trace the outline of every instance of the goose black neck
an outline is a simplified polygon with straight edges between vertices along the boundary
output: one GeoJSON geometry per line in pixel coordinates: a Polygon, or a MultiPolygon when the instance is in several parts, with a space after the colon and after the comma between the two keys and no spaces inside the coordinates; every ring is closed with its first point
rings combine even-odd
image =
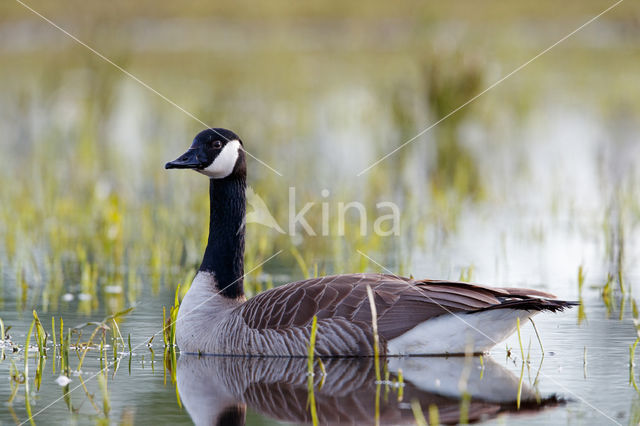
{"type": "Polygon", "coordinates": [[[200,270],[213,273],[215,277],[217,290],[222,295],[229,298],[237,298],[244,295],[243,285],[244,265],[244,239],[245,195],[246,181],[244,177],[231,176],[225,179],[210,179],[210,225],[208,242],[200,270]]]}

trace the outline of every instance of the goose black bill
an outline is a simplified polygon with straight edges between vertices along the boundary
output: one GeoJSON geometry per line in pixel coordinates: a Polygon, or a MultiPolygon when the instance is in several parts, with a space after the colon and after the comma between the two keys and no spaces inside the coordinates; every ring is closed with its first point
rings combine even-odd
{"type": "Polygon", "coordinates": [[[199,155],[198,149],[191,148],[181,156],[175,160],[165,163],[165,169],[201,169],[205,167],[204,159],[204,155],[199,155]]]}

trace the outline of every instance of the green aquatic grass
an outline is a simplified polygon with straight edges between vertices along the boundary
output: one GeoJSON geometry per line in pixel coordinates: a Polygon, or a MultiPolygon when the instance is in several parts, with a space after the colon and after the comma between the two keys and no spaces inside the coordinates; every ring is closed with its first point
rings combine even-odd
{"type": "Polygon", "coordinates": [[[377,425],[381,424],[380,423],[380,412],[381,406],[380,408],[381,390],[382,385],[381,381],[377,380],[375,386],[375,395],[374,416],[374,423],[377,425]]]}
{"type": "Polygon", "coordinates": [[[370,306],[372,322],[373,343],[374,365],[376,377],[376,381],[379,383],[381,382],[380,359],[380,349],[378,329],[377,320],[377,313],[373,291],[369,285],[367,285],[367,294],[370,306]]]}
{"type": "Polygon", "coordinates": [[[310,377],[314,375],[314,364],[315,348],[317,329],[317,316],[314,315],[311,326],[310,333],[308,349],[307,362],[307,373],[310,377]]]}
{"type": "Polygon", "coordinates": [[[523,363],[525,360],[525,356],[522,341],[520,327],[520,317],[516,318],[516,329],[517,331],[518,341],[521,353],[522,361],[523,363]]]}
{"type": "Polygon", "coordinates": [[[629,383],[633,385],[634,389],[640,394],[640,390],[636,382],[635,375],[635,351],[637,346],[640,341],[640,337],[638,337],[633,344],[629,345],[629,383]]]}
{"type": "MultiPolygon", "coordinates": [[[[24,350],[24,371],[23,375],[25,406],[26,411],[29,418],[30,424],[35,425],[32,416],[32,412],[30,400],[29,381],[29,354],[31,337],[34,332],[34,328],[36,325],[36,319],[34,314],[34,318],[31,323],[26,339],[24,350]]],[[[38,365],[34,379],[34,383],[38,389],[41,379],[40,362],[38,365]]],[[[18,385],[16,385],[16,390],[17,392],[18,385]]],[[[13,400],[14,396],[9,399],[13,400]]],[[[42,358],[41,354],[39,358],[42,358]]]]}
{"type": "Polygon", "coordinates": [[[525,363],[524,360],[521,364],[521,368],[519,377],[518,382],[518,386],[516,398],[516,404],[517,410],[520,410],[521,403],[522,391],[524,379],[524,373],[525,363]]]}
{"type": "Polygon", "coordinates": [[[106,375],[106,371],[102,371],[97,377],[102,396],[103,408],[104,417],[108,417],[111,409],[111,405],[110,400],[108,388],[108,379],[106,375]]]}
{"type": "Polygon", "coordinates": [[[58,349],[56,334],[55,319],[53,315],[51,318],[51,324],[53,347],[53,354],[52,371],[55,375],[56,369],[56,364],[58,349]]]}
{"type": "Polygon", "coordinates": [[[578,299],[579,303],[578,310],[578,324],[582,323],[587,319],[586,315],[585,306],[583,298],[583,290],[584,284],[586,277],[586,273],[582,264],[578,268],[577,278],[578,286],[578,299]]]}
{"type": "Polygon", "coordinates": [[[61,343],[60,371],[65,373],[63,375],[69,376],[70,367],[69,360],[69,355],[71,335],[71,331],[70,327],[67,331],[66,339],[65,337],[61,343]]]}
{"type": "Polygon", "coordinates": [[[101,331],[104,333],[109,328],[104,324],[99,324],[93,331],[90,336],[87,342],[83,344],[84,348],[75,371],[80,372],[82,367],[83,362],[87,353],[94,343],[93,341],[98,332],[101,331]]]}
{"type": "Polygon", "coordinates": [[[169,313],[169,317],[166,317],[166,309],[163,305],[163,327],[162,329],[165,348],[170,347],[176,348],[176,324],[180,303],[180,290],[181,284],[178,284],[175,292],[174,299],[174,304],[170,308],[169,313]]]}
{"type": "Polygon", "coordinates": [[[416,425],[421,426],[428,426],[428,423],[424,415],[419,401],[415,399],[411,401],[411,407],[414,418],[416,425]]]}
{"type": "Polygon", "coordinates": [[[297,248],[293,247],[290,250],[297,263],[303,276],[303,278],[307,279],[311,278],[309,269],[303,257],[297,248]]]}
{"type": "Polygon", "coordinates": [[[7,402],[7,404],[11,405],[19,389],[19,385],[24,383],[26,379],[24,372],[19,372],[14,360],[12,358],[10,361],[9,371],[11,391],[11,394],[7,402]]]}
{"type": "MultiPolygon", "coordinates": [[[[99,322],[90,322],[74,327],[68,327],[65,334],[64,323],[61,317],[59,324],[60,328],[59,333],[60,339],[56,338],[51,342],[55,348],[59,347],[60,357],[54,356],[52,361],[55,365],[58,361],[60,374],[70,378],[71,363],[75,357],[69,357],[71,351],[75,352],[77,356],[77,363],[74,369],[79,372],[82,368],[88,351],[99,347],[94,344],[97,334],[101,336],[99,345],[100,351],[100,374],[98,378],[103,400],[103,407],[99,414],[104,418],[108,417],[111,408],[107,385],[110,366],[113,374],[118,370],[119,357],[110,364],[103,365],[104,357],[104,345],[107,332],[111,333],[112,342],[124,342],[119,331],[118,321],[131,312],[131,308],[108,316],[99,322]],[[87,341],[83,341],[82,329],[91,325],[95,326],[87,341]],[[72,344],[72,334],[77,334],[77,341],[72,344]]],[[[8,403],[12,403],[21,385],[25,385],[25,409],[31,417],[30,382],[32,382],[36,392],[40,389],[46,364],[48,347],[47,334],[41,323],[37,313],[33,310],[33,318],[24,344],[24,371],[19,372],[12,357],[9,369],[11,380],[11,396],[8,403]],[[29,364],[31,359],[35,359],[35,373],[31,376],[29,364]],[[35,340],[35,351],[31,351],[32,339],[35,340]]],[[[93,401],[93,396],[86,387],[81,374],[76,374],[84,391],[92,406],[97,407],[93,401]]],[[[73,413],[74,409],[71,401],[69,385],[63,387],[65,402],[73,413]]],[[[56,322],[52,319],[52,330],[56,330],[56,322]]],[[[117,354],[117,345],[113,350],[117,354]]],[[[173,360],[175,365],[175,351],[173,360]]]]}
{"type": "Polygon", "coordinates": [[[469,266],[469,267],[461,269],[459,279],[459,281],[466,282],[472,282],[473,276],[473,271],[474,269],[473,265],[469,266]]]}
{"type": "Polygon", "coordinates": [[[29,353],[30,343],[33,331],[35,324],[35,319],[32,321],[28,331],[25,343],[24,350],[24,375],[27,379],[29,375],[28,371],[29,365],[29,353]]]}
{"type": "Polygon", "coordinates": [[[83,379],[81,375],[77,376],[81,384],[83,390],[87,398],[91,405],[94,409],[97,415],[98,414],[102,414],[102,412],[97,405],[94,399],[94,397],[89,391],[84,380],[83,379]]]}
{"type": "Polygon", "coordinates": [[[429,421],[429,425],[433,426],[437,426],[440,425],[439,416],[439,411],[437,405],[433,404],[430,404],[429,407],[428,411],[429,421]]]}
{"type": "Polygon", "coordinates": [[[398,388],[397,401],[400,402],[403,400],[404,394],[403,395],[404,389],[404,381],[403,372],[401,368],[399,368],[397,373],[398,383],[398,388]]]}
{"type": "Polygon", "coordinates": [[[629,345],[629,384],[631,384],[638,393],[640,393],[640,389],[637,384],[635,376],[635,353],[637,345],[640,341],[640,320],[636,317],[633,319],[637,337],[633,343],[629,345]]]}
{"type": "MultiPolygon", "coordinates": [[[[543,364],[545,359],[545,352],[541,337],[536,325],[532,318],[529,318],[533,328],[540,347],[541,354],[540,361],[536,374],[532,384],[536,389],[536,395],[539,400],[540,396],[537,388],[539,381],[539,377],[541,373],[543,364]]],[[[586,345],[584,351],[584,374],[586,379],[586,345]]]]}
{"type": "Polygon", "coordinates": [[[607,311],[607,317],[609,317],[613,310],[613,277],[610,273],[607,275],[607,279],[602,289],[601,297],[606,307],[607,311]]]}
{"type": "Polygon", "coordinates": [[[518,383],[518,387],[516,399],[516,404],[518,411],[520,408],[523,383],[524,375],[524,368],[526,363],[524,351],[522,341],[520,326],[520,319],[519,316],[516,320],[518,341],[521,352],[521,369],[518,383]]]}
{"type": "Polygon", "coordinates": [[[28,417],[30,425],[35,426],[35,422],[33,418],[32,409],[30,400],[29,389],[29,384],[28,380],[29,379],[25,380],[25,387],[24,391],[25,405],[26,413],[28,417]]]}
{"type": "Polygon", "coordinates": [[[308,349],[307,362],[307,404],[311,417],[313,426],[319,425],[316,403],[315,399],[314,380],[315,373],[314,372],[314,367],[315,347],[317,331],[317,317],[314,315],[311,326],[308,349]]]}
{"type": "MultiPolygon", "coordinates": [[[[164,347],[163,370],[163,375],[164,385],[168,384],[167,383],[167,372],[169,372],[170,378],[175,391],[176,401],[179,407],[182,408],[182,404],[177,383],[177,354],[175,346],[164,347]]],[[[142,358],[142,363],[144,363],[144,355],[142,358]]]]}
{"type": "Polygon", "coordinates": [[[76,344],[76,348],[81,346],[84,348],[80,357],[76,369],[79,373],[87,353],[90,349],[95,348],[94,340],[99,332],[101,332],[101,344],[105,340],[107,331],[111,331],[111,336],[114,358],[114,363],[118,359],[117,354],[118,342],[120,341],[124,344],[124,340],[119,330],[117,320],[129,314],[133,309],[133,307],[108,316],[99,322],[89,322],[75,327],[74,330],[79,332],[78,342],[76,344]],[[81,331],[84,327],[94,325],[95,326],[87,342],[80,344],[81,331]],[[108,326],[110,322],[111,327],[108,326]]]}

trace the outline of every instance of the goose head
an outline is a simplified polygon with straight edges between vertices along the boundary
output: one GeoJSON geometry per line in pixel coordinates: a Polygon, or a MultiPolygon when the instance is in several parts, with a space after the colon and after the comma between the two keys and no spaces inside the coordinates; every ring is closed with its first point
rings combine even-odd
{"type": "Polygon", "coordinates": [[[165,169],[192,169],[212,179],[223,179],[231,176],[240,177],[246,177],[246,170],[245,155],[240,138],[232,131],[220,128],[210,128],[197,134],[188,150],[176,160],[166,163],[165,169]]]}

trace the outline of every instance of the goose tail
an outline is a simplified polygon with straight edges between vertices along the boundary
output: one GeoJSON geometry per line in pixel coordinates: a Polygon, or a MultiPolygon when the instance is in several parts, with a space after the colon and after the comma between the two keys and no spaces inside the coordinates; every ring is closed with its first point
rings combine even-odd
{"type": "Polygon", "coordinates": [[[513,299],[505,300],[498,304],[475,310],[474,312],[480,312],[499,309],[511,309],[528,311],[533,312],[561,312],[572,307],[580,305],[580,301],[570,301],[555,299],[530,297],[523,299],[513,299]]]}

